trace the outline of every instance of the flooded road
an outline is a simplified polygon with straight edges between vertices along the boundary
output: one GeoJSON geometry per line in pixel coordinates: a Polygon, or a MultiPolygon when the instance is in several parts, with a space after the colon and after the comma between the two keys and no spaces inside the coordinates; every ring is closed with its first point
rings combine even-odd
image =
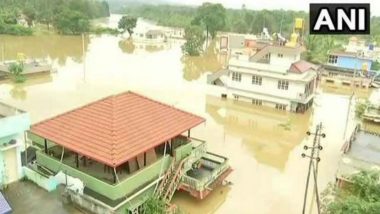
{"type": "MultiPolygon", "coordinates": [[[[203,201],[199,201],[184,193],[176,193],[173,200],[185,213],[225,213],[292,214],[301,212],[308,164],[308,160],[301,157],[304,145],[313,139],[304,134],[322,121],[327,137],[321,141],[324,147],[321,156],[319,183],[321,190],[334,179],[341,147],[347,134],[354,124],[354,107],[349,108],[349,93],[334,94],[324,88],[319,90],[313,109],[304,114],[296,114],[253,106],[246,103],[227,101],[208,95],[209,87],[206,83],[206,73],[220,70],[223,65],[223,58],[217,55],[211,46],[203,57],[183,57],[180,48],[182,41],[170,41],[166,44],[156,45],[137,44],[127,40],[122,36],[85,36],[83,58],[82,37],[50,35],[49,36],[25,37],[0,36],[0,46],[4,44],[4,59],[14,59],[20,52],[31,58],[47,58],[52,61],[58,72],[43,76],[34,76],[22,84],[16,84],[6,81],[0,82],[0,101],[16,106],[29,112],[33,123],[40,121],[112,94],[131,90],[194,113],[206,118],[207,122],[192,131],[192,135],[206,140],[210,151],[229,157],[234,171],[228,178],[230,185],[219,188],[203,201]]],[[[109,25],[113,25],[117,16],[112,16],[109,25]]]]}

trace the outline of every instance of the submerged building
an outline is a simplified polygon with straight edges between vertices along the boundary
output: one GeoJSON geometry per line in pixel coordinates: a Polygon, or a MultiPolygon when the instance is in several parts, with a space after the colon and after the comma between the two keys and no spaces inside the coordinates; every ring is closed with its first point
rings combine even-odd
{"type": "Polygon", "coordinates": [[[38,123],[32,126],[29,136],[37,150],[35,163],[27,167],[46,177],[34,180],[41,186],[47,183],[61,183],[66,184],[67,198],[78,205],[94,213],[141,213],[144,202],[150,197],[157,197],[169,204],[174,192],[179,189],[186,191],[196,198],[202,199],[208,195],[215,187],[220,184],[231,171],[227,158],[207,151],[205,141],[190,136],[190,130],[204,122],[202,118],[132,92],[127,92],[111,96],[38,123]]]}
{"type": "Polygon", "coordinates": [[[287,43],[281,41],[269,42],[271,43],[256,41],[254,47],[250,47],[248,54],[244,54],[232,56],[228,64],[228,68],[222,71],[213,74],[208,77],[208,83],[219,87],[219,91],[214,89],[212,93],[225,98],[232,98],[236,100],[243,100],[256,105],[263,105],[270,106],[277,109],[298,112],[303,112],[309,108],[313,102],[317,81],[317,66],[314,65],[301,59],[301,54],[305,49],[296,42],[297,38],[293,38],[293,40],[287,43]]]}
{"type": "Polygon", "coordinates": [[[25,149],[25,137],[24,132],[30,128],[30,123],[29,114],[23,111],[2,103],[0,103],[0,187],[3,188],[8,184],[16,181],[23,177],[23,173],[22,164],[21,154],[25,149]]]}

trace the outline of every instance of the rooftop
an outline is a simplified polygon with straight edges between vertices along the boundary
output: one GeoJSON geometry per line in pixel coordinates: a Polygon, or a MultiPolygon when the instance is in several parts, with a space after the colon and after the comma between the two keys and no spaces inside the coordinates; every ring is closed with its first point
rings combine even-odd
{"type": "Polygon", "coordinates": [[[292,63],[291,67],[290,67],[289,71],[295,73],[303,73],[309,70],[316,70],[317,68],[317,66],[304,60],[299,60],[299,61],[292,63]]]}
{"type": "Polygon", "coordinates": [[[362,170],[367,170],[376,169],[380,168],[380,136],[375,134],[370,133],[363,131],[359,131],[356,135],[348,151],[343,155],[342,159],[339,164],[338,175],[339,177],[344,176],[351,175],[362,170]]]}
{"type": "Polygon", "coordinates": [[[82,107],[43,121],[32,126],[31,132],[64,147],[108,165],[116,167],[130,159],[173,138],[205,121],[204,119],[195,115],[183,111],[132,92],[125,92],[120,94],[110,96],[82,107]]]}

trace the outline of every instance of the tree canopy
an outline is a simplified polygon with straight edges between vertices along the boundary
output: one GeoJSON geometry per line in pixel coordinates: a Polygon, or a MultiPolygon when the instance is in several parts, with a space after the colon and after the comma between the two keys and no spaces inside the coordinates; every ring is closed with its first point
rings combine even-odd
{"type": "Polygon", "coordinates": [[[375,214],[379,213],[380,207],[380,172],[378,171],[364,172],[364,171],[354,175],[350,178],[352,183],[340,189],[336,187],[332,187],[328,188],[323,199],[323,209],[324,213],[330,214],[344,214],[348,213],[353,214],[375,214]]]}
{"type": "Polygon", "coordinates": [[[209,32],[210,33],[212,38],[215,38],[216,34],[217,31],[221,30],[225,27],[226,23],[226,9],[220,4],[214,4],[206,2],[201,5],[197,10],[195,17],[192,22],[192,24],[201,25],[205,26],[206,30],[206,34],[207,36],[209,32]]]}
{"type": "Polygon", "coordinates": [[[118,27],[118,28],[123,30],[124,32],[126,31],[128,32],[130,37],[131,37],[133,33],[133,29],[136,27],[137,19],[137,18],[129,16],[124,16],[119,20],[118,27]]]}
{"type": "Polygon", "coordinates": [[[190,25],[192,26],[188,26],[185,30],[185,36],[186,42],[182,47],[182,51],[186,54],[190,55],[191,56],[197,56],[201,53],[203,44],[205,39],[203,30],[200,26],[194,25],[190,25]]]}
{"type": "Polygon", "coordinates": [[[17,24],[19,19],[24,19],[26,22],[28,27],[32,27],[36,23],[46,24],[49,30],[51,23],[59,33],[70,34],[75,34],[90,30],[90,19],[108,16],[110,15],[108,3],[105,1],[83,0],[31,0],[27,1],[23,0],[2,0],[0,3],[0,29],[0,33],[5,34],[28,35],[32,32],[23,30],[23,26],[17,24]]]}

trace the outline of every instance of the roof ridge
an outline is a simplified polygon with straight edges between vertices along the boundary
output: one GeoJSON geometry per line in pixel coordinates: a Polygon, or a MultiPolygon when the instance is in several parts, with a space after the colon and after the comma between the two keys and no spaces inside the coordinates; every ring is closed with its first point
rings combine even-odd
{"type": "Polygon", "coordinates": [[[178,108],[176,108],[172,105],[167,104],[153,99],[148,97],[141,94],[136,93],[132,91],[129,91],[129,93],[136,95],[140,97],[157,103],[161,105],[166,106],[177,111],[185,113],[190,115],[194,117],[198,117],[202,119],[204,121],[206,120],[202,117],[192,113],[186,111],[178,108]]]}

